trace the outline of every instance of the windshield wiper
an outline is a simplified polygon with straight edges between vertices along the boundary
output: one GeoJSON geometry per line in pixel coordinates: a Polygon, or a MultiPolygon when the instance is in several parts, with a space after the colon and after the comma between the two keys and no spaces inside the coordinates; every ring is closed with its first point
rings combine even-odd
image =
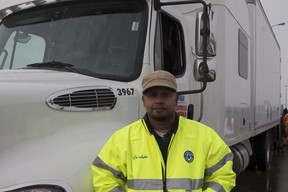
{"type": "Polygon", "coordinates": [[[29,64],[25,67],[32,68],[37,68],[54,69],[64,69],[71,72],[80,73],[77,69],[74,68],[74,65],[60,62],[58,61],[51,61],[49,62],[37,63],[29,64]]]}

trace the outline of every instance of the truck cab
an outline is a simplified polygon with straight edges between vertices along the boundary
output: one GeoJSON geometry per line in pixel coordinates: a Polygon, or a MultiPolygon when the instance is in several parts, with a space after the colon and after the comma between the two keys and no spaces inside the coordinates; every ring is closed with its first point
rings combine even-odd
{"type": "MultiPolygon", "coordinates": [[[[259,0],[240,1],[213,0],[209,5],[207,1],[135,0],[46,0],[20,1],[0,10],[0,174],[0,191],[7,192],[33,191],[54,192],[93,192],[90,166],[104,144],[115,131],[145,115],[145,109],[142,104],[142,88],[141,84],[143,76],[152,71],[165,70],[175,75],[178,87],[179,101],[176,109],[179,115],[202,122],[213,128],[231,148],[235,156],[235,169],[237,173],[245,169],[253,152],[251,141],[259,135],[278,125],[278,104],[277,95],[278,87],[274,86],[274,95],[258,100],[256,90],[263,94],[262,85],[264,83],[278,84],[278,66],[266,65],[259,73],[256,66],[256,53],[260,53],[256,48],[255,22],[257,18],[252,17],[259,7],[259,0]],[[258,76],[268,77],[259,87],[255,79],[256,71],[258,76]],[[273,78],[269,76],[271,67],[274,71],[273,78]]],[[[274,38],[273,34],[269,32],[268,37],[264,35],[274,53],[271,57],[278,59],[278,45],[274,38]]],[[[263,28],[270,30],[264,17],[263,28]]]]}
{"type": "MultiPolygon", "coordinates": [[[[186,35],[192,32],[182,26],[186,25],[182,15],[172,9],[172,15],[162,11],[155,11],[153,1],[139,0],[111,0],[107,1],[75,0],[65,1],[31,1],[11,6],[1,10],[2,18],[0,28],[0,85],[1,89],[0,100],[1,111],[0,158],[0,191],[49,191],[58,192],[81,191],[93,191],[90,166],[100,149],[114,131],[140,118],[145,114],[141,99],[141,81],[143,76],[151,71],[161,69],[169,71],[178,78],[180,90],[190,90],[193,85],[187,83],[193,77],[185,71],[192,71],[191,61],[186,61],[193,56],[192,52],[186,53],[186,49],[191,49],[186,35]]],[[[178,110],[181,115],[187,116],[186,97],[181,97],[182,104],[178,110]]]]}

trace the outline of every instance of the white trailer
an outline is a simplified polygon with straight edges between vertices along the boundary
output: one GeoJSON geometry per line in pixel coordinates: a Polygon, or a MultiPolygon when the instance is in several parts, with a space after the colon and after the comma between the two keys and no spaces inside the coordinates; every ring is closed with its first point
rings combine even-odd
{"type": "Polygon", "coordinates": [[[145,111],[141,101],[141,81],[143,76],[152,71],[162,69],[169,71],[175,75],[179,90],[179,101],[177,112],[181,115],[204,123],[215,129],[230,147],[234,154],[234,169],[238,174],[250,164],[255,165],[264,170],[269,167],[271,132],[280,133],[280,48],[259,0],[239,0],[235,1],[223,0],[200,1],[158,0],[47,0],[24,1],[17,0],[17,4],[1,8],[0,32],[0,192],[40,191],[51,192],[93,192],[90,165],[104,144],[114,131],[142,117],[145,111]]]}

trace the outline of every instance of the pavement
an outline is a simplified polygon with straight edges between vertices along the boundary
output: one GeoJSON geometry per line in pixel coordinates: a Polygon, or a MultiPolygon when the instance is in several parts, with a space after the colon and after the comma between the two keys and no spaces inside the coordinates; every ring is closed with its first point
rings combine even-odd
{"type": "Polygon", "coordinates": [[[248,169],[241,173],[237,176],[236,183],[236,187],[231,192],[288,192],[288,147],[286,146],[280,151],[272,151],[271,158],[271,165],[270,170],[266,171],[259,171],[255,169],[248,169]]]}

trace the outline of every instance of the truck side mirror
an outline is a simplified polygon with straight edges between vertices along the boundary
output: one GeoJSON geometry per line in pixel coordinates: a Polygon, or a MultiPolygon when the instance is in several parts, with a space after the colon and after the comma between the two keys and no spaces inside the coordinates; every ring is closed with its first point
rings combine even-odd
{"type": "MultiPolygon", "coordinates": [[[[196,59],[194,63],[194,76],[195,80],[199,82],[203,82],[204,80],[204,74],[205,76],[204,69],[205,71],[203,64],[203,60],[201,59],[196,59]]],[[[207,59],[208,73],[207,75],[206,73],[206,81],[208,82],[212,82],[216,80],[216,64],[214,59],[207,59]]]]}
{"type": "Polygon", "coordinates": [[[212,57],[216,55],[216,41],[213,33],[211,33],[210,28],[210,22],[211,18],[209,16],[207,19],[207,27],[210,33],[210,36],[204,36],[202,35],[203,31],[201,30],[203,30],[204,14],[201,10],[197,15],[196,26],[196,54],[199,56],[204,56],[203,38],[206,37],[207,39],[206,43],[207,51],[207,55],[208,57],[212,57]]]}

